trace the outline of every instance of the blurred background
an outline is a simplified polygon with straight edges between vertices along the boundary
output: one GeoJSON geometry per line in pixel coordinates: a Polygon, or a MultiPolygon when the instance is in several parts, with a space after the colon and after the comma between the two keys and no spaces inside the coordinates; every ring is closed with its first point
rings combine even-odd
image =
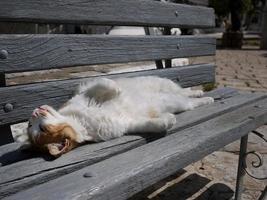
{"type": "MultiPolygon", "coordinates": [[[[177,3],[192,4],[211,7],[215,9],[216,17],[216,28],[211,30],[200,30],[196,29],[192,30],[181,29],[181,35],[191,34],[195,34],[216,33],[215,36],[218,40],[218,46],[228,48],[242,48],[242,46],[247,44],[257,46],[263,49],[267,49],[267,44],[266,40],[267,34],[266,22],[267,18],[266,13],[267,13],[266,0],[201,0],[168,0],[177,3]]],[[[68,34],[75,33],[98,34],[104,33],[107,34],[114,27],[108,26],[97,26],[75,25],[49,24],[16,23],[0,22],[0,33],[63,33],[68,34]]]]}
{"type": "MultiPolygon", "coordinates": [[[[216,57],[206,57],[204,61],[203,58],[185,58],[172,60],[172,66],[179,66],[207,62],[213,62],[217,63],[216,76],[217,83],[205,89],[211,89],[215,87],[223,87],[227,86],[254,92],[267,90],[267,65],[266,56],[267,42],[267,9],[266,0],[168,0],[174,3],[192,4],[198,6],[208,6],[214,8],[216,16],[216,27],[211,29],[187,29],[173,28],[170,34],[177,35],[206,35],[217,38],[217,50],[216,57]]],[[[55,24],[44,24],[0,22],[0,34],[8,33],[15,34],[31,33],[36,34],[99,34],[126,35],[143,35],[147,34],[144,27],[95,26],[89,25],[55,24]]],[[[45,71],[39,72],[28,72],[11,74],[7,75],[7,84],[26,83],[30,81],[40,81],[81,77],[86,76],[141,70],[155,68],[155,62],[151,62],[132,63],[98,66],[87,66],[45,71]]],[[[150,34],[164,34],[164,28],[158,27],[149,27],[150,34]]]]}

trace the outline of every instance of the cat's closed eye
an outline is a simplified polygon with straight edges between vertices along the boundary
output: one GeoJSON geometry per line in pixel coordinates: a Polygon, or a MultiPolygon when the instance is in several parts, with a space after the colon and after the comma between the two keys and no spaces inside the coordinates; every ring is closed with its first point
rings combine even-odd
{"type": "Polygon", "coordinates": [[[43,132],[45,132],[45,130],[43,126],[41,125],[39,125],[39,129],[43,132]]]}

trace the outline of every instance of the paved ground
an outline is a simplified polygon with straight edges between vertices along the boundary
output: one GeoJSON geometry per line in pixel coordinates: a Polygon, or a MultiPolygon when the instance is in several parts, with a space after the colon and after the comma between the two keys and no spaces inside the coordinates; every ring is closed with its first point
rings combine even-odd
{"type": "MultiPolygon", "coordinates": [[[[145,200],[149,199],[158,200],[181,200],[185,199],[208,200],[217,200],[232,199],[235,184],[239,146],[237,141],[227,147],[208,156],[196,163],[189,166],[183,170],[160,182],[131,199],[134,200],[145,200]]],[[[267,51],[260,51],[254,48],[243,50],[218,50],[216,58],[217,69],[216,70],[217,83],[218,87],[228,86],[252,92],[258,91],[267,92],[267,51]]],[[[105,65],[100,67],[93,66],[73,68],[65,70],[55,70],[48,72],[33,73],[23,73],[8,75],[8,84],[25,83],[30,81],[51,80],[63,78],[73,78],[83,76],[104,74],[114,72],[120,72],[124,69],[125,65],[105,65]]],[[[245,191],[243,196],[244,200],[257,200],[267,181],[258,181],[247,176],[245,177],[245,191]]],[[[249,149],[262,153],[265,158],[265,164],[255,172],[257,176],[267,176],[267,144],[257,137],[252,135],[249,138],[249,149]]],[[[131,64],[130,70],[134,70],[138,65],[140,70],[146,68],[145,66],[153,67],[151,62],[131,64]]],[[[202,62],[203,58],[192,58],[189,63],[197,63],[202,62]]],[[[258,129],[267,137],[267,126],[258,129]]],[[[19,134],[20,128],[13,127],[14,133],[19,134]]],[[[213,62],[216,60],[212,57],[206,57],[204,59],[213,62]]]]}
{"type": "Polygon", "coordinates": [[[237,50],[233,51],[225,50],[219,50],[217,54],[217,65],[216,76],[219,86],[229,86],[244,90],[253,91],[267,91],[267,51],[260,51],[253,49],[248,50],[241,50],[243,51],[237,50]]]}
{"type": "MultiPolygon", "coordinates": [[[[239,145],[239,140],[218,151],[187,167],[182,171],[172,176],[145,191],[132,199],[145,200],[149,199],[158,200],[182,200],[186,199],[205,200],[227,200],[233,198],[233,192],[235,188],[237,169],[239,145]]],[[[217,66],[216,73],[217,87],[231,87],[247,91],[256,92],[256,91],[267,92],[267,51],[260,51],[254,48],[240,50],[217,50],[216,61],[217,66]]],[[[263,155],[264,165],[256,170],[249,165],[253,161],[258,161],[252,156],[248,157],[248,165],[256,177],[267,177],[267,143],[250,133],[249,139],[248,150],[251,151],[255,150],[263,155]]],[[[263,189],[267,184],[267,180],[261,181],[245,176],[244,184],[245,188],[243,196],[243,200],[255,200],[259,198],[263,189]]],[[[267,139],[267,126],[263,126],[257,130],[263,134],[267,139]]],[[[194,58],[189,60],[192,63],[197,63],[203,61],[203,58],[194,58]]],[[[214,58],[204,58],[207,60],[214,61],[214,58]]]]}

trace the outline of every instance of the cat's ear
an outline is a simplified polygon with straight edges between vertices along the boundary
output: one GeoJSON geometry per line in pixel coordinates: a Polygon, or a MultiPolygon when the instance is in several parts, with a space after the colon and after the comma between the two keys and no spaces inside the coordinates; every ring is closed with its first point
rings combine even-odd
{"type": "Polygon", "coordinates": [[[64,143],[55,143],[47,144],[46,146],[48,150],[49,154],[55,157],[59,157],[63,154],[69,151],[71,146],[69,139],[65,139],[64,143]]]}
{"type": "Polygon", "coordinates": [[[60,149],[60,147],[55,144],[48,144],[47,147],[49,154],[55,157],[58,157],[62,155],[63,153],[60,149]]]}

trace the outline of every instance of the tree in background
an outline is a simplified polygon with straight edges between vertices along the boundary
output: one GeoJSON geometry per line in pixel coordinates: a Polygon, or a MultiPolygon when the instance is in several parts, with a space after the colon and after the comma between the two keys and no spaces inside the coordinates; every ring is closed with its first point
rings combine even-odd
{"type": "Polygon", "coordinates": [[[261,46],[261,49],[267,49],[267,4],[265,1],[265,5],[263,13],[263,17],[262,30],[261,46]]]}
{"type": "Polygon", "coordinates": [[[231,26],[232,24],[231,30],[235,32],[237,31],[241,31],[242,23],[242,18],[243,14],[253,9],[251,0],[234,0],[236,1],[231,1],[230,0],[229,5],[231,16],[231,26]]]}
{"type": "Polygon", "coordinates": [[[248,30],[250,28],[251,22],[262,21],[260,20],[263,20],[258,17],[262,14],[264,5],[265,4],[265,0],[252,0],[251,2],[252,4],[250,8],[246,13],[246,15],[245,17],[243,26],[245,30],[248,30]]]}
{"type": "Polygon", "coordinates": [[[213,8],[214,8],[215,12],[217,16],[216,23],[216,25],[220,25],[223,21],[224,19],[228,17],[230,11],[229,10],[229,1],[231,0],[209,0],[209,6],[213,8]]]}
{"type": "Polygon", "coordinates": [[[209,0],[209,5],[215,9],[215,12],[221,21],[224,19],[228,18],[229,14],[231,14],[231,28],[228,30],[235,31],[239,31],[241,30],[241,26],[242,18],[243,14],[253,9],[253,2],[256,1],[261,1],[259,0],[209,0]]]}
{"type": "Polygon", "coordinates": [[[224,47],[237,48],[241,48],[242,46],[243,36],[241,28],[242,28],[242,18],[244,13],[249,11],[252,7],[252,0],[210,0],[209,5],[215,9],[215,13],[217,14],[219,21],[224,21],[225,27],[225,32],[223,35],[222,44],[224,47]],[[231,15],[231,23],[228,22],[228,17],[230,13],[231,15]]]}

